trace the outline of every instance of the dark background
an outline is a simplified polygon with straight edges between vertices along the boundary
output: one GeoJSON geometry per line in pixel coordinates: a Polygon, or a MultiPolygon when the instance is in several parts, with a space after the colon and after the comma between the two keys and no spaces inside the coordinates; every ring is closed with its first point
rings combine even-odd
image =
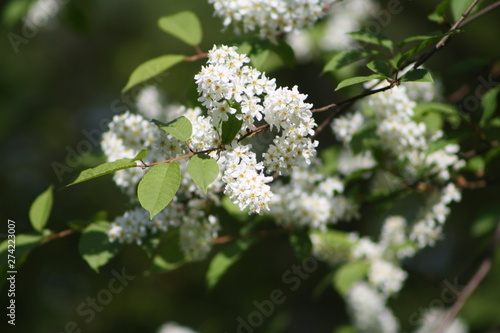
{"type": "MultiPolygon", "coordinates": [[[[54,173],[53,162],[65,164],[65,160],[85,137],[83,131],[100,130],[100,121],[114,116],[114,104],[122,98],[120,93],[133,69],[142,62],[167,53],[194,54],[194,50],[157,29],[156,21],[159,17],[190,9],[200,15],[204,31],[203,51],[233,36],[229,32],[221,33],[222,22],[212,16],[213,9],[205,0],[172,1],[91,0],[70,0],[60,13],[15,53],[6,36],[10,32],[22,35],[22,23],[6,14],[8,3],[0,5],[4,17],[0,36],[0,178],[2,218],[16,221],[17,233],[30,232],[28,210],[34,198],[50,184],[61,187],[82,168],[95,165],[101,160],[99,146],[93,146],[89,155],[78,161],[78,168],[63,174],[62,183],[54,173]]],[[[245,318],[256,309],[252,302],[268,299],[272,289],[284,290],[286,299],[256,332],[328,332],[349,322],[342,299],[330,288],[316,296],[315,289],[330,270],[323,264],[292,293],[282,279],[282,274],[300,262],[295,257],[285,236],[268,237],[247,252],[212,292],[206,291],[204,277],[209,262],[188,265],[174,272],[146,277],[141,272],[147,265],[147,258],[139,248],[131,247],[96,274],[78,254],[78,234],[48,243],[33,252],[17,274],[17,312],[15,332],[63,332],[68,321],[75,321],[83,332],[153,332],[165,321],[175,321],[201,332],[236,332],[238,316],[245,318]],[[107,287],[114,269],[120,272],[123,267],[135,278],[121,293],[114,295],[112,301],[88,325],[76,311],[80,303],[107,287]]],[[[404,266],[411,272],[402,293],[389,303],[401,323],[403,331],[412,331],[411,315],[430,305],[449,306],[442,294],[447,281],[464,285],[478,265],[482,251],[489,245],[491,231],[475,238],[472,226],[481,223],[490,225],[500,218],[498,185],[493,184],[485,189],[465,191],[460,205],[454,205],[446,226],[446,238],[433,248],[425,250],[404,266]]],[[[500,50],[498,33],[500,29],[500,9],[470,24],[465,30],[426,64],[441,77],[446,97],[462,87],[472,93],[479,84],[477,77],[498,69],[500,50]]],[[[69,221],[90,219],[97,211],[107,211],[110,220],[123,212],[127,200],[113,184],[109,176],[73,188],[57,191],[48,227],[55,231],[65,230],[69,221]]],[[[500,264],[497,260],[490,274],[468,301],[460,315],[469,323],[472,332],[498,332],[500,328],[500,264]]],[[[320,77],[321,64],[310,63],[298,66],[292,76],[285,70],[269,74],[285,85],[297,85],[317,107],[331,103],[342,96],[332,93],[337,82],[330,75],[320,77]]],[[[426,19],[435,4],[429,1],[402,1],[403,12],[393,17],[383,32],[396,40],[442,28],[426,19]]],[[[169,100],[186,104],[192,103],[194,83],[192,78],[202,63],[178,65],[159,86],[169,100]]]]}

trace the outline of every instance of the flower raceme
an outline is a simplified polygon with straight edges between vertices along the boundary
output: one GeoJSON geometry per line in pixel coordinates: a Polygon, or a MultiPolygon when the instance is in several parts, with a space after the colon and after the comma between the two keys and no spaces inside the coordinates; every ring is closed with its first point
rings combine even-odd
{"type": "MultiPolygon", "coordinates": [[[[144,147],[149,148],[144,163],[152,163],[182,157],[191,152],[207,151],[210,158],[216,159],[219,169],[218,177],[209,185],[207,194],[202,193],[190,177],[182,177],[180,187],[172,201],[162,212],[149,221],[146,211],[138,208],[128,212],[115,220],[109,233],[110,239],[125,243],[140,242],[149,233],[155,233],[159,230],[166,231],[169,226],[180,227],[182,242],[181,247],[188,257],[201,259],[209,252],[211,243],[217,237],[218,221],[211,215],[208,220],[196,212],[202,212],[203,202],[221,204],[218,196],[221,189],[241,210],[248,209],[249,213],[261,214],[268,211],[273,195],[269,182],[273,181],[272,173],[291,174],[296,168],[308,166],[316,154],[317,141],[310,140],[316,125],[311,112],[312,104],[304,102],[307,96],[299,92],[297,88],[277,87],[274,80],[248,65],[250,58],[237,52],[235,47],[222,46],[213,48],[208,54],[208,62],[195,77],[200,101],[207,113],[198,108],[170,107],[163,112],[158,102],[159,94],[147,89],[147,103],[141,98],[139,110],[145,113],[154,106],[154,114],[161,117],[163,113],[169,114],[161,119],[169,121],[184,115],[192,125],[192,136],[184,142],[156,127],[139,114],[126,113],[113,118],[108,132],[103,135],[102,147],[109,161],[135,155],[144,147]],[[246,138],[257,132],[259,126],[267,126],[274,139],[264,152],[256,153],[246,138]],[[206,234],[187,232],[187,227],[195,230],[197,225],[205,226],[206,234]],[[167,216],[180,216],[181,223],[174,221],[167,216]],[[190,201],[199,202],[193,206],[190,201]]],[[[138,167],[117,171],[114,180],[135,202],[135,189],[140,180],[141,171],[138,167]]],[[[181,172],[186,175],[188,167],[188,158],[179,159],[181,172]]]]}
{"type": "Polygon", "coordinates": [[[224,18],[223,23],[226,27],[233,23],[236,33],[245,32],[243,33],[258,31],[261,38],[265,38],[273,40],[281,33],[285,33],[311,26],[318,20],[326,14],[328,6],[334,0],[208,0],[214,5],[215,15],[224,18]]]}
{"type": "Polygon", "coordinates": [[[315,148],[319,142],[309,139],[314,132],[316,125],[311,112],[312,104],[303,102],[307,96],[299,93],[296,86],[291,89],[287,88],[277,87],[274,79],[268,79],[265,74],[245,64],[249,62],[249,58],[236,52],[236,47],[221,46],[220,48],[215,47],[209,52],[208,63],[195,77],[200,96],[199,100],[207,109],[211,122],[215,126],[227,121],[233,116],[242,123],[241,129],[235,138],[238,142],[243,136],[256,129],[256,123],[262,120],[278,132],[267,152],[263,154],[263,163],[268,173],[276,171],[280,174],[290,174],[293,167],[311,163],[309,159],[315,155],[315,148]]]}

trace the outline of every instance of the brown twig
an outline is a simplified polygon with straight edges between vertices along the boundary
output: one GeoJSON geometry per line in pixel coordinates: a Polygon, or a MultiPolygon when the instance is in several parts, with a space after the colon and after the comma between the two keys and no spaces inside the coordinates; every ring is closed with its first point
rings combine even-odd
{"type": "Polygon", "coordinates": [[[164,163],[170,163],[179,160],[191,157],[198,154],[202,154],[209,153],[220,148],[221,147],[214,147],[216,148],[212,148],[201,151],[193,152],[180,156],[174,158],[156,162],[147,164],[140,165],[136,165],[136,167],[138,167],[145,168],[164,163]]]}
{"type": "Polygon", "coordinates": [[[500,1],[497,1],[497,2],[490,5],[479,11],[463,21],[462,24],[463,27],[465,25],[477,18],[487,13],[500,6],[500,1]]]}
{"type": "Polygon", "coordinates": [[[187,56],[183,59],[186,61],[195,61],[204,58],[208,56],[208,54],[206,53],[201,52],[193,56],[187,56]]]}
{"type": "Polygon", "coordinates": [[[375,89],[368,89],[357,95],[350,98],[344,100],[338,103],[331,104],[323,107],[311,110],[313,113],[326,111],[332,108],[336,108],[333,113],[319,125],[315,132],[313,138],[317,136],[321,131],[333,121],[333,119],[344,113],[353,103],[362,98],[371,95],[384,91],[391,89],[396,85],[398,81],[394,81],[389,85],[381,88],[375,89]]]}
{"type": "Polygon", "coordinates": [[[51,235],[40,242],[40,245],[42,245],[56,239],[64,237],[72,234],[76,231],[72,229],[68,229],[51,235]]]}
{"type": "Polygon", "coordinates": [[[435,333],[442,333],[450,324],[464,304],[467,299],[478,286],[485,277],[491,268],[493,259],[495,252],[496,248],[500,242],[500,223],[498,223],[497,227],[494,234],[490,248],[486,256],[482,262],[480,266],[474,275],[460,294],[458,298],[443,318],[438,328],[435,333]]]}

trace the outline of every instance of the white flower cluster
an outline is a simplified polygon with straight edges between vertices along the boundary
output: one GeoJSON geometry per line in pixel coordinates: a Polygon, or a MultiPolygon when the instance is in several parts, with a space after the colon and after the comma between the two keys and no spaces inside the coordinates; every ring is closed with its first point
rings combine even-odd
{"type": "Polygon", "coordinates": [[[169,112],[164,112],[164,108],[162,104],[162,96],[159,91],[155,86],[147,86],[141,90],[137,98],[137,107],[141,114],[145,116],[148,119],[156,119],[161,121],[165,120],[163,118],[164,113],[168,113],[169,112]]]}
{"type": "Polygon", "coordinates": [[[338,169],[339,173],[346,176],[361,170],[371,169],[377,165],[370,150],[366,150],[361,152],[355,155],[348,145],[341,149],[338,159],[338,169]]]}
{"type": "MultiPolygon", "coordinates": [[[[206,217],[205,208],[202,201],[193,199],[193,194],[211,201],[218,203],[218,198],[213,190],[223,187],[220,177],[209,186],[209,192],[208,196],[202,194],[190,177],[182,177],[179,190],[171,203],[150,221],[148,212],[142,208],[136,208],[126,212],[114,220],[108,233],[111,241],[117,241],[121,243],[134,243],[141,244],[143,238],[150,234],[154,234],[160,231],[167,231],[169,227],[180,227],[181,247],[187,258],[194,260],[202,260],[209,251],[219,228],[218,220],[213,216],[206,217]],[[187,198],[191,199],[186,204],[179,201],[187,198]]],[[[180,156],[189,152],[182,142],[163,131],[140,115],[128,112],[115,116],[109,126],[109,131],[103,134],[101,145],[108,161],[134,157],[142,148],[148,148],[148,153],[143,162],[150,163],[180,156]]],[[[201,150],[217,145],[218,136],[207,117],[201,116],[200,108],[190,109],[172,106],[165,108],[161,105],[160,96],[154,88],[147,88],[139,95],[138,104],[139,110],[148,114],[168,121],[183,115],[190,119],[193,126],[193,136],[188,140],[188,144],[194,149],[201,150]]],[[[145,171],[138,167],[117,171],[114,176],[114,182],[135,200],[135,193],[137,184],[144,175],[145,171]]],[[[187,175],[187,160],[179,161],[182,173],[187,175]]]]}
{"type": "Polygon", "coordinates": [[[190,200],[186,208],[185,214],[182,218],[182,222],[180,225],[180,246],[186,257],[186,259],[195,261],[204,259],[210,251],[214,243],[214,239],[217,237],[220,226],[218,219],[212,215],[206,216],[204,204],[201,200],[190,200]]]}
{"type": "Polygon", "coordinates": [[[398,266],[397,260],[415,252],[409,243],[406,234],[406,220],[400,216],[392,216],[385,219],[379,242],[375,243],[367,237],[358,238],[357,234],[350,234],[351,241],[355,244],[352,250],[352,256],[357,259],[362,259],[370,263],[370,268],[368,272],[368,280],[372,286],[385,296],[388,296],[398,292],[402,287],[403,283],[407,277],[407,273],[398,266]]]}
{"type": "Polygon", "coordinates": [[[412,241],[416,242],[416,246],[419,248],[423,248],[427,246],[433,246],[438,239],[442,236],[442,229],[445,221],[450,211],[448,205],[452,202],[459,202],[461,199],[461,193],[453,183],[450,183],[438,193],[436,193],[428,199],[427,206],[421,214],[422,218],[418,220],[414,224],[409,237],[412,241]]]}
{"type": "MultiPolygon", "coordinates": [[[[138,154],[141,149],[151,146],[158,138],[161,134],[156,125],[153,124],[145,119],[140,115],[131,113],[128,111],[122,114],[114,116],[112,120],[109,124],[109,130],[103,134],[101,142],[101,147],[106,156],[107,161],[114,161],[124,158],[132,158],[138,154]]],[[[139,168],[129,168],[131,169],[120,170],[114,173],[113,180],[123,191],[131,196],[135,196],[136,187],[145,172],[139,168]]],[[[154,159],[154,154],[149,153],[148,159],[154,159]]]]}
{"type": "Polygon", "coordinates": [[[238,205],[241,211],[248,207],[250,212],[261,214],[264,210],[269,210],[268,204],[272,197],[269,185],[266,184],[274,179],[273,177],[265,176],[262,172],[264,166],[261,162],[257,163],[256,154],[250,151],[251,145],[232,144],[234,145],[221,153],[221,158],[219,161],[223,163],[225,168],[223,180],[226,185],[224,192],[230,198],[232,202],[238,205]]]}
{"type": "Polygon", "coordinates": [[[209,3],[214,4],[215,14],[224,19],[224,26],[234,25],[235,31],[239,34],[242,30],[244,33],[258,31],[261,37],[274,40],[277,35],[313,25],[320,18],[325,15],[328,6],[333,0],[209,0],[209,3]]]}
{"type": "MultiPolygon", "coordinates": [[[[332,8],[326,18],[326,23],[324,32],[320,42],[321,49],[328,51],[349,49],[355,47],[355,40],[347,33],[360,30],[365,23],[375,13],[379,8],[378,4],[371,0],[349,0],[337,2],[332,8]]],[[[368,22],[365,27],[368,29],[372,28],[368,22]]],[[[374,20],[374,24],[380,24],[374,20]]]]}
{"type": "MultiPolygon", "coordinates": [[[[245,64],[250,61],[248,57],[238,54],[235,47],[222,46],[219,48],[215,47],[208,53],[208,62],[195,77],[200,96],[199,100],[207,109],[211,125],[207,122],[205,126],[207,130],[211,128],[222,129],[222,123],[234,117],[242,122],[242,127],[231,145],[225,145],[225,151],[221,151],[219,163],[224,170],[225,193],[242,209],[249,207],[251,213],[260,213],[267,209],[271,196],[268,184],[273,178],[264,176],[265,167],[268,173],[276,171],[280,174],[291,172],[294,166],[310,163],[310,158],[315,155],[317,143],[308,137],[314,133],[313,129],[316,125],[312,117],[311,105],[304,102],[306,95],[300,94],[296,88],[277,88],[275,82],[257,70],[245,64]],[[238,143],[238,139],[256,129],[256,123],[263,120],[278,132],[271,145],[263,155],[263,162],[257,163],[258,156],[250,150],[251,146],[238,143]]],[[[199,142],[211,142],[214,148],[220,140],[215,129],[211,136],[199,142]]]]}
{"type": "Polygon", "coordinates": [[[309,30],[295,30],[291,33],[286,35],[286,42],[293,48],[296,58],[300,61],[305,62],[311,60],[315,50],[330,51],[334,50],[339,51],[348,49],[352,49],[356,47],[356,40],[347,34],[349,33],[363,29],[363,25],[367,29],[373,29],[372,25],[380,25],[374,18],[371,22],[369,19],[374,17],[379,7],[377,3],[372,0],[338,0],[332,2],[329,9],[323,19],[324,24],[320,24],[315,27],[313,31],[309,30]]]}
{"type": "Polygon", "coordinates": [[[398,261],[414,255],[416,251],[430,245],[434,245],[436,240],[442,235],[442,227],[450,211],[448,205],[452,202],[457,202],[461,200],[461,194],[452,182],[445,187],[429,197],[426,209],[421,213],[422,217],[415,222],[409,231],[406,219],[400,216],[390,216],[384,222],[378,244],[365,237],[360,238],[355,234],[350,235],[351,240],[354,244],[352,251],[352,257],[359,259],[363,259],[371,264],[368,274],[368,281],[384,295],[390,295],[399,291],[407,275],[398,265],[398,261]]]}
{"type": "Polygon", "coordinates": [[[331,126],[334,133],[339,140],[345,143],[347,143],[351,141],[354,134],[358,133],[362,129],[364,125],[364,118],[361,112],[357,111],[349,114],[338,117],[332,122],[331,126]]]}
{"type": "Polygon", "coordinates": [[[118,216],[112,223],[108,235],[111,242],[117,241],[121,243],[132,244],[130,243],[142,244],[142,239],[147,236],[148,232],[155,233],[159,231],[167,231],[170,226],[178,226],[179,223],[183,215],[183,206],[176,203],[173,203],[164,210],[158,214],[151,220],[148,212],[141,207],[136,208],[125,212],[122,216],[118,216]]]}
{"type": "Polygon", "coordinates": [[[197,332],[190,328],[183,326],[180,325],[174,322],[168,322],[164,324],[157,330],[157,332],[155,333],[197,333],[197,332]]]}
{"type": "Polygon", "coordinates": [[[134,243],[141,245],[144,237],[150,234],[154,234],[160,231],[164,232],[168,231],[170,227],[179,227],[181,248],[187,260],[200,260],[204,259],[211,249],[220,228],[218,220],[215,216],[209,215],[207,218],[204,203],[200,200],[191,200],[186,204],[176,202],[172,202],[151,220],[148,212],[144,208],[140,207],[127,211],[121,216],[116,217],[111,225],[108,235],[111,242],[115,241],[129,244],[134,243]]]}
{"type": "Polygon", "coordinates": [[[59,1],[53,0],[35,0],[31,5],[26,15],[26,22],[37,27],[41,27],[47,25],[51,19],[57,15],[61,11],[62,5],[59,1]]]}
{"type": "Polygon", "coordinates": [[[395,333],[399,331],[399,325],[391,310],[385,306],[385,297],[378,292],[365,282],[356,282],[349,291],[346,297],[348,308],[357,332],[364,333],[395,333]]]}
{"type": "Polygon", "coordinates": [[[274,195],[270,204],[271,209],[270,214],[276,218],[277,223],[287,226],[291,225],[326,230],[327,224],[333,224],[340,220],[348,220],[359,217],[358,208],[354,202],[342,195],[344,189],[344,185],[340,179],[336,177],[326,177],[313,168],[301,168],[297,167],[291,175],[290,181],[286,183],[279,181],[275,182],[272,187],[274,195]]]}
{"type": "Polygon", "coordinates": [[[316,125],[312,117],[311,104],[304,103],[306,95],[300,94],[296,86],[291,90],[283,87],[269,93],[264,100],[265,114],[264,118],[267,123],[281,131],[281,135],[276,137],[266,153],[263,154],[264,158],[264,162],[269,171],[276,171],[280,174],[285,173],[291,173],[294,166],[302,165],[304,160],[309,165],[311,157],[315,155],[315,148],[319,142],[313,141],[307,136],[314,135],[313,129],[316,125]]]}
{"type": "MultiPolygon", "coordinates": [[[[450,177],[449,170],[456,170],[462,167],[465,162],[456,155],[459,149],[457,145],[449,144],[429,154],[430,144],[442,137],[442,132],[430,133],[424,123],[419,123],[413,120],[416,103],[409,98],[406,86],[397,86],[390,90],[367,97],[367,105],[374,111],[377,122],[377,127],[376,131],[382,146],[393,154],[397,161],[404,164],[403,175],[411,179],[415,178],[424,169],[426,174],[436,176],[443,181],[448,181],[450,177]]],[[[414,96],[420,100],[429,102],[424,98],[433,98],[434,94],[424,93],[424,89],[414,96]]],[[[420,83],[419,84],[428,86],[428,89],[432,89],[432,84],[420,83]]]]}
{"type": "MultiPolygon", "coordinates": [[[[429,308],[423,315],[421,319],[420,327],[413,333],[421,333],[436,332],[438,329],[440,324],[446,313],[443,309],[437,308],[429,308]]],[[[460,319],[456,317],[451,323],[448,327],[444,328],[443,333],[467,333],[468,331],[467,325],[460,319]]]]}

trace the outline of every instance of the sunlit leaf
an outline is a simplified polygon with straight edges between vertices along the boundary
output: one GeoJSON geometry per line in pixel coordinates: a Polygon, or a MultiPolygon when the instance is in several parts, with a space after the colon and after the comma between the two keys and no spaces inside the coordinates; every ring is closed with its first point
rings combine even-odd
{"type": "Polygon", "coordinates": [[[153,119],[152,121],[163,130],[181,141],[188,141],[192,134],[192,125],[190,121],[186,117],[182,116],[168,123],[164,123],[160,121],[153,119]]]}
{"type": "Polygon", "coordinates": [[[349,35],[358,41],[376,45],[384,47],[392,51],[393,49],[393,42],[381,33],[367,31],[365,30],[360,30],[362,31],[358,31],[349,33],[349,35]]]}
{"type": "Polygon", "coordinates": [[[346,295],[354,283],[360,280],[365,277],[369,269],[370,265],[369,263],[362,261],[353,261],[345,264],[338,268],[334,275],[333,279],[333,283],[336,290],[342,295],[346,295]]]}
{"type": "Polygon", "coordinates": [[[218,283],[220,279],[224,274],[234,263],[238,261],[244,251],[253,243],[253,239],[248,238],[244,239],[241,239],[229,245],[221,251],[215,255],[211,262],[207,272],[206,280],[208,288],[211,289],[218,283]]]}
{"type": "Polygon", "coordinates": [[[164,31],[192,46],[196,46],[199,45],[202,39],[202,30],[200,22],[197,16],[193,12],[187,11],[183,11],[170,16],[161,17],[158,22],[159,27],[164,31]]]}
{"type": "Polygon", "coordinates": [[[168,205],[175,195],[180,185],[181,180],[181,176],[179,163],[175,162],[170,163],[163,163],[153,166],[145,175],[141,180],[138,186],[138,199],[143,208],[150,212],[150,217],[151,219],[168,205]]]}
{"type": "Polygon", "coordinates": [[[425,69],[413,69],[404,74],[400,79],[403,82],[434,82],[432,77],[429,72],[425,69]]]}
{"type": "Polygon", "coordinates": [[[29,211],[29,216],[31,224],[36,231],[41,231],[46,224],[50,214],[53,202],[53,187],[51,184],[47,189],[36,198],[32,204],[29,211]]]}
{"type": "Polygon", "coordinates": [[[382,79],[386,78],[385,76],[378,74],[371,74],[373,75],[365,76],[361,76],[349,78],[344,80],[339,83],[335,90],[336,91],[348,86],[365,82],[373,80],[382,79]]]}
{"type": "Polygon", "coordinates": [[[165,55],[160,57],[152,59],[138,66],[132,73],[126,85],[122,90],[123,93],[128,90],[132,87],[140,83],[148,80],[156,76],[177,64],[184,60],[185,56],[181,55],[165,55]]]}
{"type": "Polygon", "coordinates": [[[205,154],[197,154],[190,159],[187,170],[189,174],[200,189],[205,193],[207,193],[207,188],[217,177],[219,173],[219,167],[215,159],[205,154]]]}
{"type": "Polygon", "coordinates": [[[120,244],[117,242],[110,242],[108,232],[111,223],[103,221],[99,221],[91,224],[84,231],[79,241],[79,252],[92,269],[98,272],[99,268],[103,266],[119,252],[120,248],[120,244]]]}

